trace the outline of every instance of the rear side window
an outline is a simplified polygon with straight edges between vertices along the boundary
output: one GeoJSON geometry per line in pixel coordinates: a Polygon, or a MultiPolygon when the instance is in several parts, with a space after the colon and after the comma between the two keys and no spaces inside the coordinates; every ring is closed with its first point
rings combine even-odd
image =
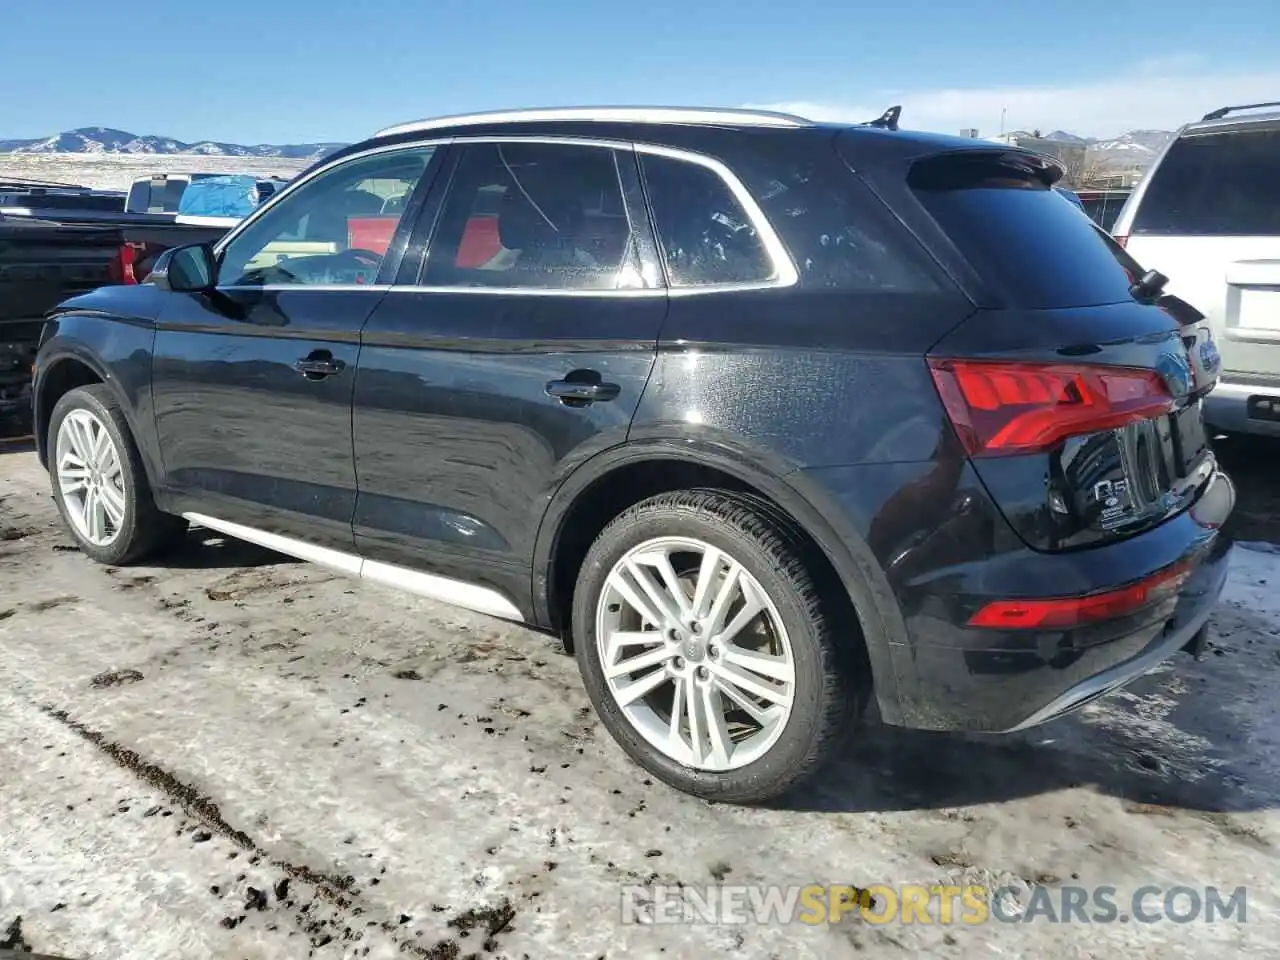
{"type": "Polygon", "coordinates": [[[1237,236],[1280,235],[1280,128],[1185,136],[1175,142],[1153,173],[1134,217],[1133,234],[1188,236],[1237,236]]]}
{"type": "Polygon", "coordinates": [[[753,193],[790,252],[805,285],[864,292],[911,293],[937,292],[945,289],[925,251],[856,177],[844,169],[834,179],[830,172],[808,168],[802,161],[771,171],[775,176],[759,186],[753,185],[753,193]]]}
{"type": "Polygon", "coordinates": [[[730,284],[764,283],[774,279],[775,271],[767,251],[751,219],[725,180],[713,169],[694,162],[657,155],[643,155],[642,164],[656,230],[672,288],[730,284]]]}
{"type": "Polygon", "coordinates": [[[1089,218],[1049,187],[1033,168],[1024,167],[1018,154],[965,153],[941,155],[916,163],[909,176],[909,186],[929,213],[982,278],[1002,293],[1011,305],[1037,310],[1096,305],[1132,300],[1129,277],[1089,218]]]}

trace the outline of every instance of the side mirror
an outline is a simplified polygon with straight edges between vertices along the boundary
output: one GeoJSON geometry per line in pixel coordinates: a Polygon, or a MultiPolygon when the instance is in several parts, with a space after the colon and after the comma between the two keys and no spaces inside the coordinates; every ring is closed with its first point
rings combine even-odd
{"type": "Polygon", "coordinates": [[[162,253],[153,266],[149,279],[160,289],[176,292],[198,293],[210,291],[216,286],[217,274],[217,264],[211,248],[203,243],[172,248],[162,253]]]}

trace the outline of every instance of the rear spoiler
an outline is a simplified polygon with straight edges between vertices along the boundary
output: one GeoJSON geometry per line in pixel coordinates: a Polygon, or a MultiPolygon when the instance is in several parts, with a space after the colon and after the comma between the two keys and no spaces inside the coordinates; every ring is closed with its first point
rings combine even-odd
{"type": "Polygon", "coordinates": [[[908,178],[912,185],[927,189],[958,189],[993,175],[1003,170],[1036,180],[1048,187],[1054,186],[1066,173],[1066,167],[1056,158],[1022,149],[1001,147],[979,148],[947,150],[922,157],[913,163],[908,178]]]}

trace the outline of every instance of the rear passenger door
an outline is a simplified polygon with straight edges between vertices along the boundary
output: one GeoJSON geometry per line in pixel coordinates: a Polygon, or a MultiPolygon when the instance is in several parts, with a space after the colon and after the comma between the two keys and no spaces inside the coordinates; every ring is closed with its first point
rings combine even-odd
{"type": "Polygon", "coordinates": [[[666,300],[632,150],[628,144],[518,139],[458,142],[451,148],[452,168],[432,190],[416,235],[431,233],[417,264],[408,254],[399,279],[365,324],[354,402],[353,425],[358,490],[355,519],[356,546],[370,561],[430,572],[381,571],[411,589],[498,615],[526,616],[533,544],[546,502],[570,466],[623,441],[652,368],[666,300]]]}

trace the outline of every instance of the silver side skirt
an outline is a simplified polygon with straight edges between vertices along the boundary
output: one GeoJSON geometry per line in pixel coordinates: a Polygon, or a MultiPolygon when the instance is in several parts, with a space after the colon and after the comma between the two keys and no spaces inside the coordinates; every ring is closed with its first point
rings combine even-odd
{"type": "Polygon", "coordinates": [[[507,597],[493,589],[457,580],[376,561],[235,523],[196,513],[185,513],[185,518],[199,526],[346,574],[506,620],[524,622],[522,613],[507,597]]]}

